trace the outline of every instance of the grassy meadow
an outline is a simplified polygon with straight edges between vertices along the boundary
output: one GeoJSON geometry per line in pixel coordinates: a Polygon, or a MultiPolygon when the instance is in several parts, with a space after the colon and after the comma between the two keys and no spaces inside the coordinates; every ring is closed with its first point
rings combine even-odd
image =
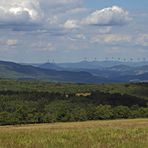
{"type": "Polygon", "coordinates": [[[134,119],[132,120],[128,119],[126,120],[93,121],[83,122],[66,123],[44,124],[39,124],[12,126],[0,126],[0,148],[147,148],[148,144],[148,119],[134,119]]]}

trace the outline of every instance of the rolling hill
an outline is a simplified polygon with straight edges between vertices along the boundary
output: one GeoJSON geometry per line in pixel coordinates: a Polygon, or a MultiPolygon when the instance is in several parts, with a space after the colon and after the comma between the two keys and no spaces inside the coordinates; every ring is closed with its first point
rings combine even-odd
{"type": "Polygon", "coordinates": [[[81,72],[63,71],[49,70],[45,69],[41,69],[41,68],[28,65],[22,65],[11,62],[8,62],[0,61],[0,78],[5,78],[21,80],[41,80],[50,81],[67,82],[84,83],[98,83],[107,82],[108,80],[102,77],[98,77],[94,76],[91,74],[90,73],[81,71],[81,72]]]}

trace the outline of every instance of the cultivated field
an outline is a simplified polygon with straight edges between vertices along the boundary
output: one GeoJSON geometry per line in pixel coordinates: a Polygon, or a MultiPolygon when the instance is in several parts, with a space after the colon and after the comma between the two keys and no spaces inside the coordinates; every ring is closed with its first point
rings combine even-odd
{"type": "Polygon", "coordinates": [[[124,120],[102,121],[93,121],[83,122],[67,123],[45,124],[30,125],[14,126],[0,126],[0,148],[148,148],[148,119],[134,119],[132,120],[124,120]]]}

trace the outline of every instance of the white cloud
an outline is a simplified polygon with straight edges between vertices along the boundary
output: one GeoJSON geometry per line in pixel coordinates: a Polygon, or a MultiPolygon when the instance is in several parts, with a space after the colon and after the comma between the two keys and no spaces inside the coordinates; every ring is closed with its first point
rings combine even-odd
{"type": "Polygon", "coordinates": [[[14,39],[8,39],[6,40],[0,40],[0,46],[16,46],[18,44],[18,40],[14,39]]]}
{"type": "Polygon", "coordinates": [[[10,4],[10,0],[1,0],[0,3],[0,26],[2,26],[6,28],[9,28],[16,31],[21,31],[21,30],[25,31],[40,30],[45,30],[45,31],[50,29],[50,32],[53,28],[58,31],[65,29],[70,29],[68,30],[75,29],[80,28],[80,29],[84,28],[88,25],[97,25],[108,26],[125,24],[129,20],[129,16],[127,11],[122,9],[122,8],[115,6],[96,11],[86,17],[83,17],[89,12],[87,8],[82,7],[82,0],[55,0],[57,1],[49,0],[12,0],[10,4]]]}
{"type": "Polygon", "coordinates": [[[6,41],[6,45],[11,46],[16,46],[18,44],[18,40],[14,39],[9,39],[6,41]]]}
{"type": "Polygon", "coordinates": [[[127,23],[131,18],[130,19],[128,11],[125,10],[117,6],[115,6],[111,7],[105,8],[101,10],[97,10],[89,15],[88,17],[82,20],[82,23],[85,24],[91,25],[106,26],[122,25],[123,25],[127,23]]]}
{"type": "Polygon", "coordinates": [[[128,11],[124,10],[124,9],[117,6],[112,6],[112,7],[101,9],[103,10],[97,10],[86,17],[83,18],[70,20],[70,19],[65,22],[64,27],[68,29],[75,28],[77,28],[81,26],[91,25],[94,26],[107,26],[109,27],[119,25],[119,26],[127,24],[131,19],[129,15],[128,11]]]}
{"type": "Polygon", "coordinates": [[[81,1],[82,0],[74,0],[76,1],[70,0],[55,0],[57,1],[49,0],[11,0],[11,2],[8,0],[1,0],[0,3],[0,25],[2,26],[9,27],[13,26],[14,29],[14,26],[28,26],[33,24],[34,25],[47,26],[52,24],[59,23],[57,20],[58,16],[55,15],[61,13],[61,11],[65,11],[71,9],[71,8],[75,9],[76,7],[76,6],[80,5],[81,1]],[[53,14],[55,14],[54,16],[53,18],[53,14]]]}
{"type": "Polygon", "coordinates": [[[41,10],[40,9],[39,2],[36,0],[29,0],[31,1],[26,0],[22,1],[18,0],[12,0],[11,4],[10,1],[6,0],[0,2],[0,25],[27,25],[31,23],[38,23],[40,20],[42,16],[41,10]]]}
{"type": "Polygon", "coordinates": [[[72,29],[79,28],[77,20],[67,20],[64,25],[64,28],[68,29],[72,29]]]}

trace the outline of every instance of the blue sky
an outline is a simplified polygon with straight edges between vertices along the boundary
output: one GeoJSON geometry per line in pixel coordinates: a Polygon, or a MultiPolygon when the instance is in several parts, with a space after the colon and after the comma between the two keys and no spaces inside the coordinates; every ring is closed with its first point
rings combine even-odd
{"type": "Polygon", "coordinates": [[[97,8],[102,8],[114,5],[122,6],[123,7],[130,10],[143,10],[141,11],[145,10],[148,10],[148,1],[146,0],[92,0],[94,1],[89,0],[85,0],[85,3],[86,7],[97,8]]]}
{"type": "Polygon", "coordinates": [[[57,1],[49,0],[10,0],[1,0],[0,3],[0,60],[3,60],[27,63],[36,63],[45,62],[48,60],[58,62],[71,62],[83,60],[85,57],[90,60],[98,59],[96,60],[103,60],[107,57],[110,59],[115,58],[128,59],[133,58],[136,60],[146,58],[148,57],[148,32],[147,28],[148,24],[148,0],[91,0],[55,0],[57,1]]]}

